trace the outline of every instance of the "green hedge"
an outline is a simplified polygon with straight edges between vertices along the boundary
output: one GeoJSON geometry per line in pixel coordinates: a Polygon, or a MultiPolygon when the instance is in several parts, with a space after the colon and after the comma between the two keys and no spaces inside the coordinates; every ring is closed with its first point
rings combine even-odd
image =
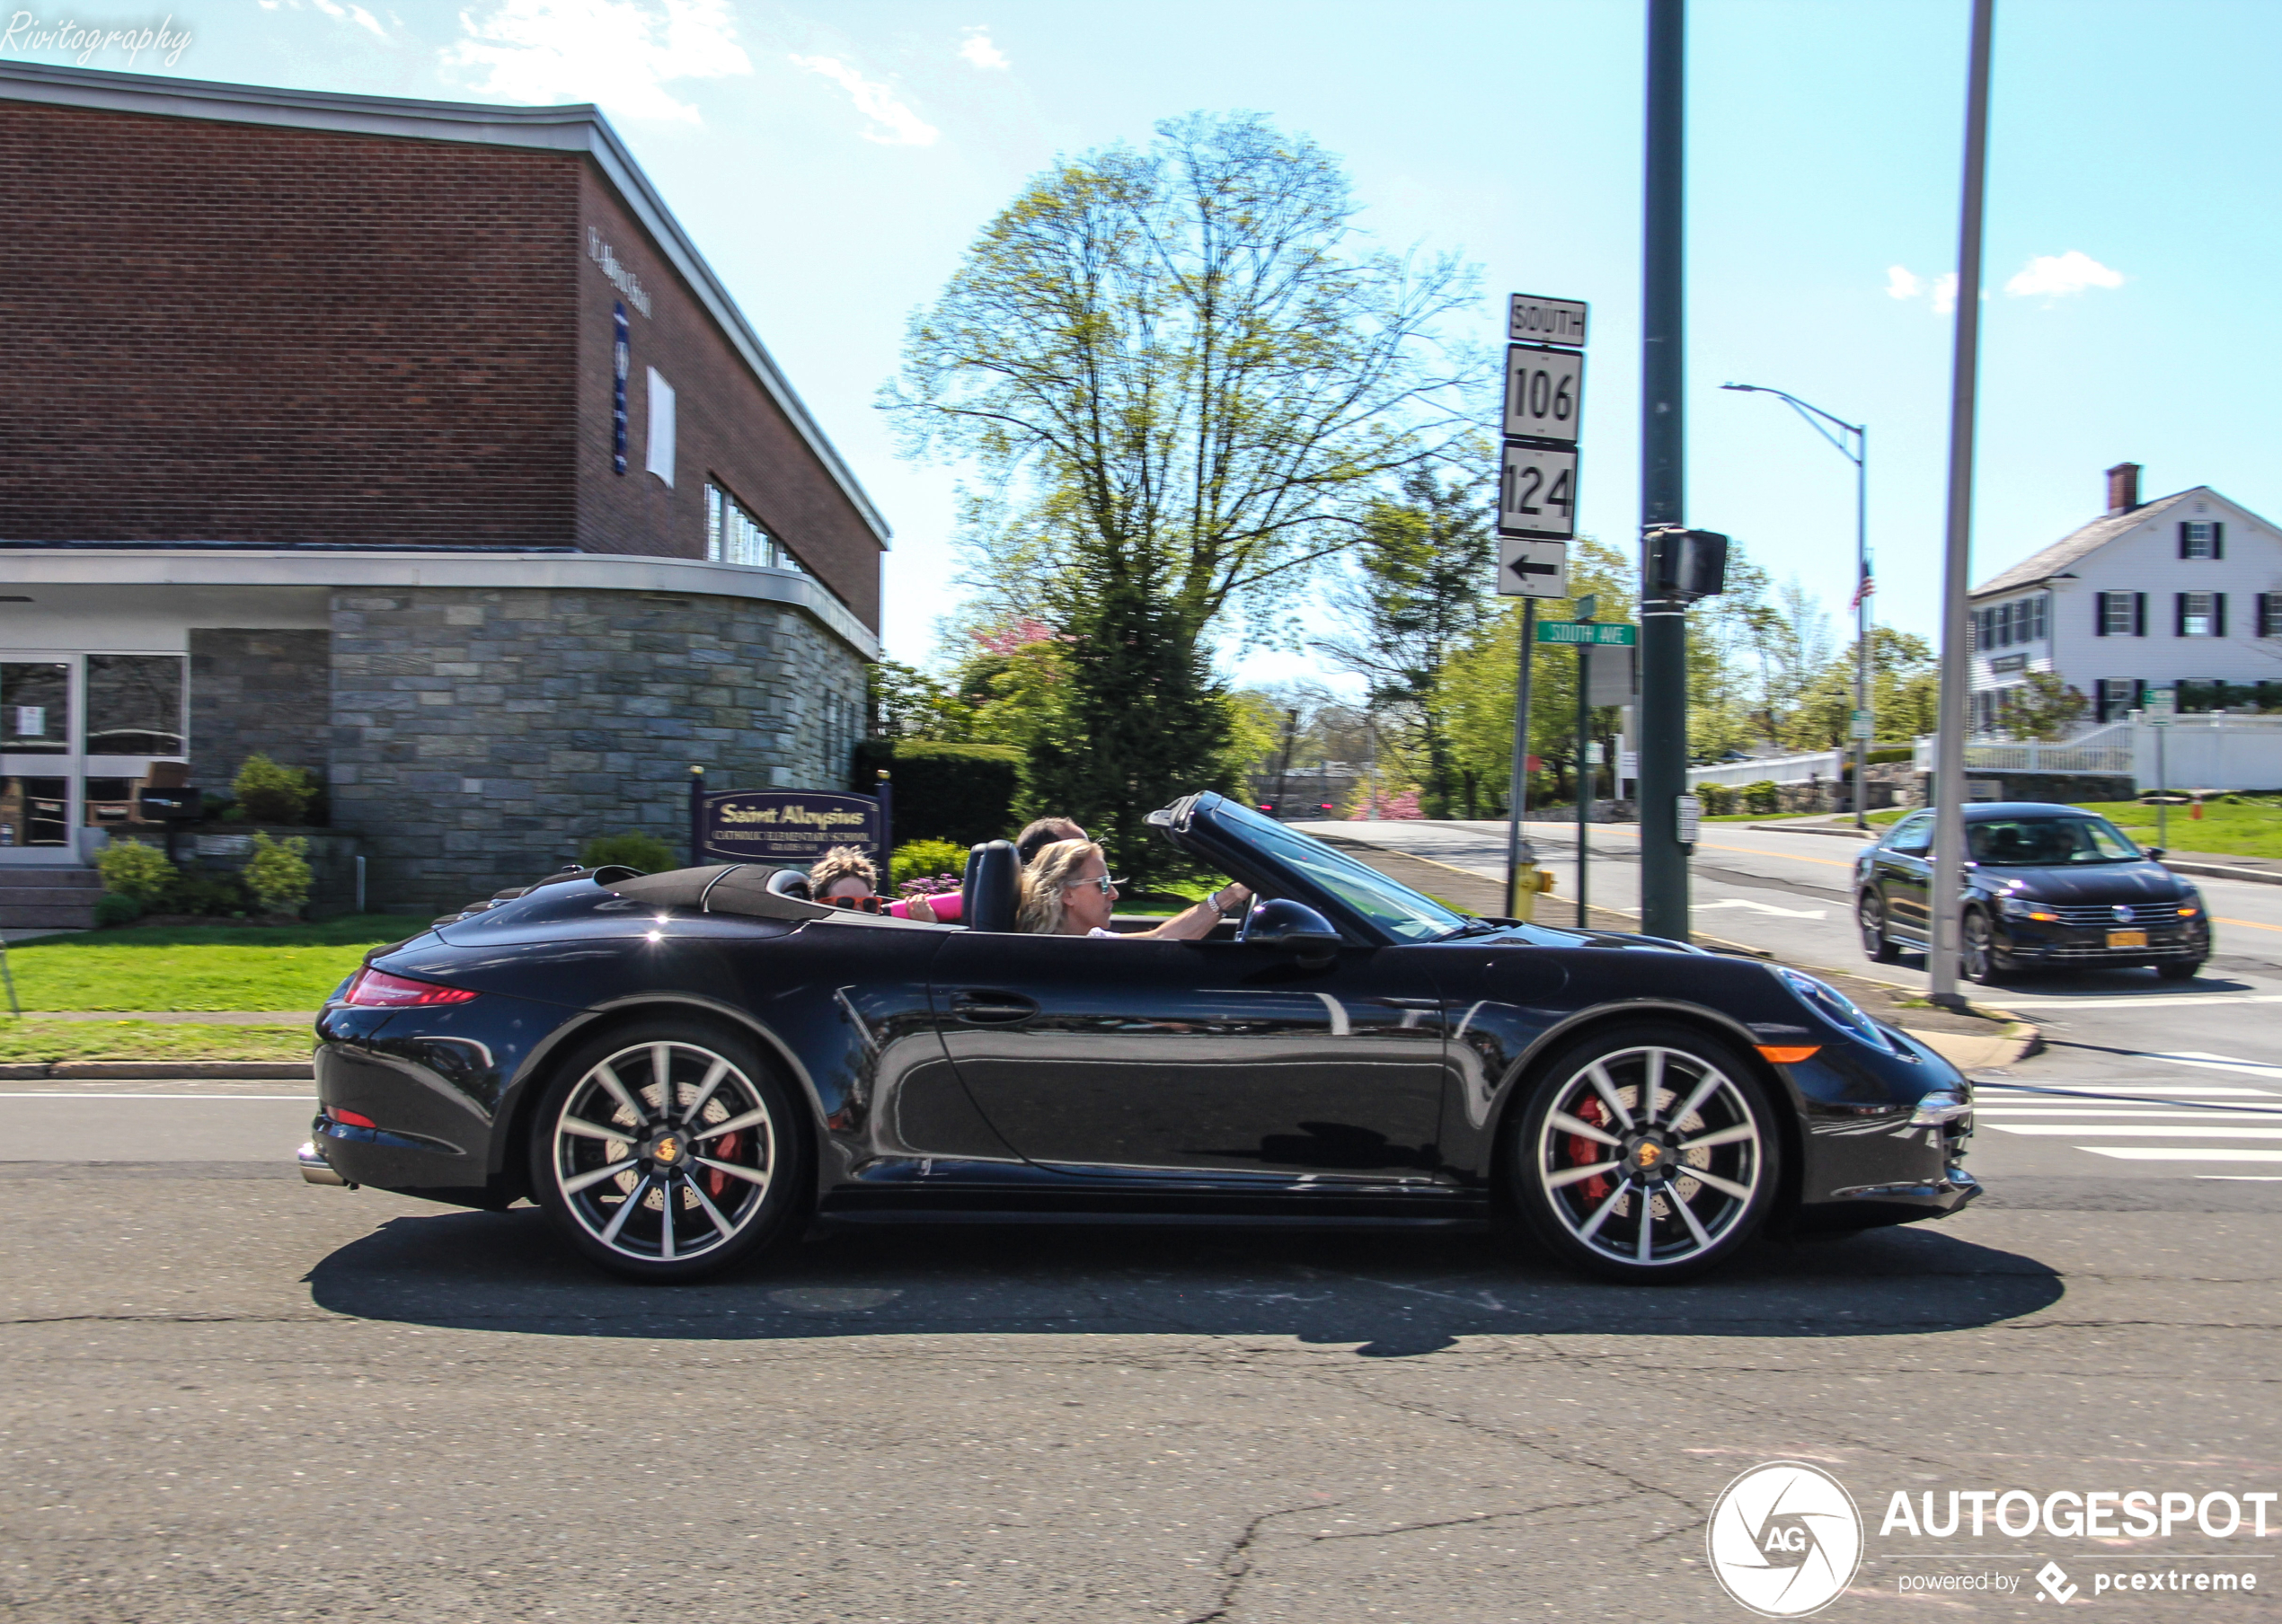
{"type": "Polygon", "coordinates": [[[1006,836],[1013,833],[1013,808],[1019,787],[1022,755],[1014,746],[873,739],[860,741],[855,754],[854,792],[876,793],[876,771],[885,768],[892,774],[894,838],[898,844],[922,839],[949,840],[965,846],[1006,836]]]}

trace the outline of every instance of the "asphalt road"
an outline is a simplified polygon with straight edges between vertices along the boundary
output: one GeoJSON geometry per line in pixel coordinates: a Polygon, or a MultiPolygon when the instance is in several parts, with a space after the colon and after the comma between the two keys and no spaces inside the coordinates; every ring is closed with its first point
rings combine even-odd
{"type": "MultiPolygon", "coordinates": [[[[1412,1620],[1747,1619],[1709,1576],[1703,1530],[1724,1484],[1761,1462],[1803,1459],[1836,1476],[1868,1516],[1866,1560],[1825,1619],[2036,1618],[2037,1572],[2053,1560],[2086,1602],[2093,1575],[2225,1572],[2282,1585],[2277,1538],[2104,1540],[1880,1531],[1894,1491],[2282,1490],[2274,1352],[2282,1232],[2275,1187],[2092,1155],[2091,1112],[2282,1108],[2282,1079],[2107,1058],[2114,1101],[2088,1101],[2022,1068],[2018,1096],[1989,1090],[1988,1117],[2063,1135],[1985,1131],[1974,1155],[1991,1195],[1946,1223],[1757,1249],[1709,1282],[1645,1292],[1581,1283],[1497,1235],[973,1227],[828,1230],[767,1267],[696,1288],[641,1290],[591,1273],[555,1246],[536,1213],[464,1214],[376,1192],[307,1187],[284,1164],[310,1106],[293,1083],[24,1085],[0,1100],[1,1603],[21,1620],[1412,1620]],[[1918,1582],[2010,1586],[1906,1594],[1918,1582]]],[[[2268,1598],[2189,1593],[2106,1599],[2121,1618],[2252,1617],[2268,1598]]]]}

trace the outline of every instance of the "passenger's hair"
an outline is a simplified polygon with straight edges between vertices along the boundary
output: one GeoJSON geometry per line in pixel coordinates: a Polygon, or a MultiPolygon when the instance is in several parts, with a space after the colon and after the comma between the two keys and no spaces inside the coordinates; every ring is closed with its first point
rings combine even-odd
{"type": "Polygon", "coordinates": [[[1026,866],[1035,861],[1041,852],[1051,844],[1086,838],[1082,827],[1073,820],[1066,816],[1051,816],[1034,820],[1022,829],[1014,841],[1019,859],[1026,866]]]}
{"type": "Polygon", "coordinates": [[[869,890],[877,892],[879,878],[878,869],[859,847],[842,845],[830,848],[811,868],[809,874],[812,894],[820,900],[832,885],[851,878],[862,879],[869,890]]]}
{"type": "Polygon", "coordinates": [[[1015,925],[1019,931],[1031,933],[1063,934],[1066,920],[1064,890],[1076,871],[1102,852],[1099,845],[1084,840],[1066,840],[1047,844],[1021,874],[1021,894],[1015,925]]]}

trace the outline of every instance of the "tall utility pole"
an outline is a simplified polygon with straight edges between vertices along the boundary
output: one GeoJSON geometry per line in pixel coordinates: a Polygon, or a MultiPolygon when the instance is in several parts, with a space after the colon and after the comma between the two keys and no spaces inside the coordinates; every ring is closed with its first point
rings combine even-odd
{"type": "MultiPolygon", "coordinates": [[[[1685,0],[1648,0],[1647,38],[1641,518],[1643,532],[1683,524],[1685,0]]],[[[1684,942],[1690,934],[1687,853],[1679,838],[1679,799],[1686,790],[1686,673],[1685,599],[1643,595],[1641,607],[1640,769],[1641,931],[1684,942]]],[[[1650,579],[1644,542],[1641,578],[1650,579]]]]}
{"type": "Polygon", "coordinates": [[[1857,622],[1857,651],[1853,711],[1850,726],[1855,762],[1853,807],[1855,827],[1866,830],[1867,756],[1870,746],[1871,692],[1870,589],[1871,583],[1866,529],[1867,426],[1853,425],[1781,390],[1732,382],[1721,384],[1722,390],[1768,393],[1786,402],[1855,466],[1857,476],[1857,588],[1853,602],[1857,622]]]}
{"type": "Polygon", "coordinates": [[[1931,996],[1935,1002],[1956,1004],[1959,948],[1959,899],[1964,860],[1964,747],[1969,671],[1968,595],[1973,489],[1985,181],[1994,0],[1973,0],[1956,304],[1935,784],[1936,814],[1932,899],[1931,996]]]}

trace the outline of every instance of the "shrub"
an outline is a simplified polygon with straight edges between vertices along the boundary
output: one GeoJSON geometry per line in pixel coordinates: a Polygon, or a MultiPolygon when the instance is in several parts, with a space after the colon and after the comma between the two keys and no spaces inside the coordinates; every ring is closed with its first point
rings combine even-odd
{"type": "Polygon", "coordinates": [[[1011,834],[1022,763],[1022,752],[1013,746],[946,744],[929,741],[867,739],[857,746],[855,792],[876,793],[876,771],[884,767],[892,773],[894,835],[901,840],[933,839],[968,846],[1011,834]]]}
{"type": "Polygon", "coordinates": [[[139,841],[127,840],[112,842],[97,854],[96,864],[106,890],[146,905],[159,898],[178,879],[178,870],[162,850],[139,841]]]}
{"type": "Polygon", "coordinates": [[[896,848],[889,862],[889,888],[901,895],[915,895],[910,887],[924,884],[931,887],[926,894],[937,894],[942,890],[957,889],[962,879],[969,848],[950,841],[925,839],[909,842],[896,848]],[[946,887],[933,883],[945,876],[952,882],[946,887]]]}
{"type": "Polygon", "coordinates": [[[106,892],[98,897],[93,910],[94,922],[99,929],[126,925],[141,917],[144,911],[142,905],[133,897],[118,892],[106,892]]]}
{"type": "Polygon", "coordinates": [[[304,822],[317,789],[314,774],[305,768],[287,768],[264,755],[256,753],[245,761],[233,783],[234,795],[245,817],[259,823],[295,825],[304,822]]]}
{"type": "Polygon", "coordinates": [[[306,858],[310,843],[301,837],[290,837],[283,842],[275,842],[265,833],[257,831],[252,837],[255,850],[242,873],[243,883],[265,913],[296,914],[305,903],[314,878],[306,858]]]}
{"type": "Polygon", "coordinates": [[[1781,809],[1781,790],[1773,781],[1762,780],[1741,787],[1739,793],[1745,811],[1754,816],[1766,816],[1779,813],[1781,809]]]}
{"type": "Polygon", "coordinates": [[[636,831],[626,831],[615,835],[596,836],[587,841],[580,850],[580,863],[588,869],[618,864],[650,873],[666,871],[677,866],[673,853],[664,843],[654,836],[636,831]]]}
{"type": "Polygon", "coordinates": [[[1702,804],[1703,814],[1707,816],[1721,816],[1734,813],[1738,797],[1734,787],[1718,783],[1706,783],[1697,787],[1695,792],[1702,804]]]}

